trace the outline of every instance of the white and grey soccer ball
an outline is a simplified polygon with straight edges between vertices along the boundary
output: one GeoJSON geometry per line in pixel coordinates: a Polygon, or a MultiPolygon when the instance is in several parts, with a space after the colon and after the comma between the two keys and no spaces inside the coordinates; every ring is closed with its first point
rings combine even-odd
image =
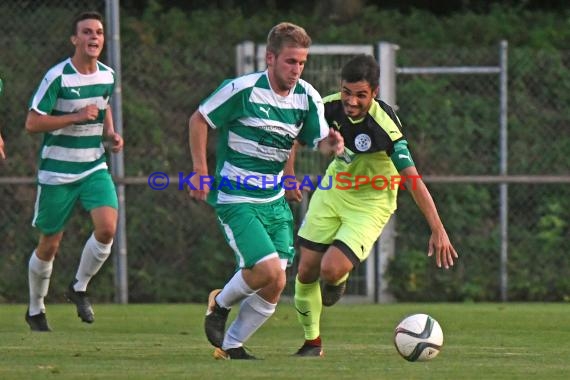
{"type": "Polygon", "coordinates": [[[396,327],[394,337],[394,344],[399,354],[405,359],[412,362],[419,361],[426,361],[435,358],[441,350],[443,345],[443,333],[440,324],[433,318],[426,314],[413,314],[403,319],[396,327]]]}

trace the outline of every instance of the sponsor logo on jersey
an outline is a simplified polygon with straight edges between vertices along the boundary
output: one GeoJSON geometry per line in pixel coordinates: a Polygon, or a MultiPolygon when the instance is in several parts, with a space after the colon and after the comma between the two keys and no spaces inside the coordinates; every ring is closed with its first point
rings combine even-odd
{"type": "Polygon", "coordinates": [[[259,106],[259,110],[266,114],[266,117],[269,118],[269,113],[270,109],[269,107],[265,108],[261,106],[259,106]]]}

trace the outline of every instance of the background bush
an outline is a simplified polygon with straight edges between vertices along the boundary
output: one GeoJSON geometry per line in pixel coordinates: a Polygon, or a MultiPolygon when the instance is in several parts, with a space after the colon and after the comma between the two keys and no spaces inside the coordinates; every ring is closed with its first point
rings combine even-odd
{"type": "MultiPolygon", "coordinates": [[[[502,39],[509,40],[509,153],[511,174],[568,174],[569,118],[565,110],[570,101],[569,63],[570,15],[564,8],[556,12],[493,5],[485,14],[466,11],[437,16],[421,9],[387,10],[366,3],[345,18],[321,8],[284,9],[269,2],[257,8],[232,6],[218,8],[188,9],[149,0],[142,9],[127,1],[121,12],[121,28],[125,154],[126,176],[144,177],[157,170],[172,174],[191,171],[187,140],[187,120],[200,101],[224,79],[235,76],[234,46],[244,40],[263,42],[270,27],[285,19],[305,26],[316,44],[375,44],[381,40],[400,44],[399,65],[448,65],[465,62],[466,57],[480,64],[496,64],[497,42],[502,39]]],[[[210,288],[220,286],[233,271],[232,255],[222,238],[210,207],[193,202],[173,184],[167,191],[153,192],[145,184],[127,186],[127,232],[129,259],[129,289],[131,302],[177,302],[202,301],[210,288]]],[[[391,291],[400,300],[427,301],[499,300],[498,186],[467,184],[449,186],[429,185],[461,259],[451,272],[438,271],[425,253],[430,230],[408,194],[403,193],[399,200],[397,254],[389,269],[391,291]]],[[[478,82],[442,76],[410,78],[398,86],[399,114],[409,133],[415,159],[423,175],[498,174],[498,141],[496,123],[491,129],[479,121],[496,119],[498,99],[488,97],[478,82]]],[[[0,5],[4,21],[0,27],[0,76],[5,80],[5,93],[0,102],[0,114],[9,160],[0,164],[1,177],[34,177],[40,137],[23,133],[27,101],[47,69],[73,52],[68,39],[69,24],[75,12],[88,6],[103,11],[103,1],[79,1],[73,5],[52,1],[36,7],[24,1],[0,5]]],[[[568,300],[570,290],[568,248],[569,214],[567,185],[542,185],[511,186],[509,205],[514,212],[510,217],[509,299],[514,300],[568,300]]],[[[30,225],[36,191],[32,184],[0,184],[0,237],[0,302],[26,302],[26,267],[37,237],[30,225]]],[[[87,214],[78,210],[68,226],[54,272],[50,297],[58,301],[76,268],[79,252],[91,229],[87,214]]],[[[107,265],[95,281],[97,298],[111,302],[114,294],[112,265],[107,265]]],[[[215,134],[209,143],[212,154],[215,134]]]]}

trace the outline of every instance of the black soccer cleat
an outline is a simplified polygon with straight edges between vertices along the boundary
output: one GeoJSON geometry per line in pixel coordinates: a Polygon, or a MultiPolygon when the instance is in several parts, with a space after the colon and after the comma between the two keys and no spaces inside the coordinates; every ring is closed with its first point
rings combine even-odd
{"type": "Polygon", "coordinates": [[[51,330],[48,325],[45,312],[39,312],[41,313],[36,315],[30,316],[29,313],[29,308],[25,315],[25,320],[29,326],[32,331],[39,332],[50,332],[51,330]]]}
{"type": "Polygon", "coordinates": [[[305,342],[303,345],[293,356],[304,357],[322,357],[324,356],[324,352],[322,348],[322,346],[312,345],[305,342]]]}
{"type": "Polygon", "coordinates": [[[74,280],[68,287],[67,293],[65,295],[68,300],[76,305],[77,314],[83,322],[90,324],[94,322],[94,312],[91,304],[89,300],[86,292],[79,291],[75,291],[73,287],[74,283],[78,280],[74,280]]]}
{"type": "Polygon", "coordinates": [[[232,348],[225,350],[220,349],[222,348],[216,347],[213,354],[214,358],[218,360],[256,360],[256,357],[247,353],[244,347],[232,348]]]}
{"type": "Polygon", "coordinates": [[[347,285],[347,281],[344,281],[337,285],[324,284],[322,288],[322,304],[325,306],[331,306],[338,302],[345,292],[347,285]]]}
{"type": "Polygon", "coordinates": [[[207,339],[214,347],[221,348],[223,343],[225,332],[225,327],[229,313],[231,309],[220,307],[215,300],[215,298],[221,291],[221,289],[217,289],[210,292],[208,300],[208,305],[206,313],[204,326],[207,339]]]}

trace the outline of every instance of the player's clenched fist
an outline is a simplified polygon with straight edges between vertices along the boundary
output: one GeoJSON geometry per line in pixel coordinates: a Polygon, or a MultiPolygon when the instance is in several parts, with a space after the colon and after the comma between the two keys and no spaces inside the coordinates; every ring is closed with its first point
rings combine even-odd
{"type": "Polygon", "coordinates": [[[97,119],[97,118],[99,114],[99,108],[94,104],[90,104],[79,110],[78,114],[81,121],[86,121],[93,120],[97,119]]]}

